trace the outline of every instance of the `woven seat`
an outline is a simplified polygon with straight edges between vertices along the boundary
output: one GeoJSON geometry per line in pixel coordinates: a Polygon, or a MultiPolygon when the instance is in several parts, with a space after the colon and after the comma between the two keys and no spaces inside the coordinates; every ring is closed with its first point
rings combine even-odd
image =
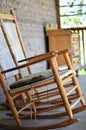
{"type": "MultiPolygon", "coordinates": [[[[35,87],[42,84],[46,82],[47,83],[48,83],[55,80],[51,69],[41,72],[33,74],[28,75],[30,76],[24,77],[24,78],[17,81],[13,83],[9,86],[10,90],[10,93],[13,93],[18,91],[18,92],[28,88],[29,89],[34,88],[35,85],[35,87]]],[[[64,78],[72,73],[72,70],[63,70],[65,71],[60,71],[59,73],[61,78],[64,78]]]]}
{"type": "Polygon", "coordinates": [[[36,74],[31,74],[25,77],[24,78],[17,81],[10,85],[10,89],[15,89],[15,85],[17,89],[18,88],[26,85],[30,85],[41,81],[49,78],[53,76],[52,72],[49,70],[48,70],[44,72],[34,73],[36,74]]]}

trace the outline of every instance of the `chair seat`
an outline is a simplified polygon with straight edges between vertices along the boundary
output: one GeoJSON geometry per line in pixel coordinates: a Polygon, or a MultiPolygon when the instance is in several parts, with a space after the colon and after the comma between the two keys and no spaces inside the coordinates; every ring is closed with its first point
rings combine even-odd
{"type": "MultiPolygon", "coordinates": [[[[9,86],[10,90],[10,93],[13,93],[18,92],[22,90],[24,90],[30,88],[30,89],[37,86],[41,85],[48,82],[54,81],[54,76],[51,69],[48,69],[48,70],[41,72],[33,74],[31,74],[25,77],[24,78],[17,81],[13,83],[9,86]]],[[[62,77],[62,79],[66,77],[72,73],[72,70],[71,70],[65,69],[67,70],[59,71],[60,77],[61,79],[62,77]]]]}

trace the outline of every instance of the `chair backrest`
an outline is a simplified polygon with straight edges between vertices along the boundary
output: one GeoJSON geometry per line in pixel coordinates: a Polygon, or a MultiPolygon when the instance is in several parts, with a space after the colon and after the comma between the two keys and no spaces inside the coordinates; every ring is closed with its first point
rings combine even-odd
{"type": "MultiPolygon", "coordinates": [[[[1,26],[0,24],[0,65],[1,69],[6,70],[10,68],[15,67],[15,64],[11,55],[8,47],[5,39],[3,33],[1,26]]],[[[6,78],[12,77],[10,76],[15,75],[19,72],[17,71],[8,73],[6,75],[5,74],[6,78]]]]}
{"type": "MultiPolygon", "coordinates": [[[[27,58],[27,56],[24,46],[22,38],[20,34],[20,33],[16,19],[14,15],[13,10],[12,11],[11,9],[10,14],[4,14],[0,13],[1,24],[2,30],[8,46],[9,50],[16,65],[17,67],[18,65],[18,61],[23,59],[26,58],[27,58]]],[[[29,73],[31,73],[31,70],[29,66],[28,69],[29,73]]]]}

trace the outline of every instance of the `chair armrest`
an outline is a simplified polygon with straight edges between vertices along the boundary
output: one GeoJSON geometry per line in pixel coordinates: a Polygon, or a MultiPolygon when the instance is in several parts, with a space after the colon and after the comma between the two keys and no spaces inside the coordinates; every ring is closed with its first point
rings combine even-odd
{"type": "MultiPolygon", "coordinates": [[[[56,51],[53,51],[42,54],[31,57],[23,59],[17,62],[20,62],[18,63],[26,61],[31,62],[37,60],[41,58],[42,59],[43,58],[44,60],[44,57],[46,58],[53,55],[54,53],[54,55],[57,54],[58,50],[54,50],[56,51]],[[46,56],[47,57],[45,57],[45,56],[46,56]]],[[[45,59],[45,60],[46,60],[47,59],[45,59]]]]}
{"type": "MultiPolygon", "coordinates": [[[[52,53],[57,53],[55,54],[60,55],[68,52],[69,53],[74,53],[74,52],[73,48],[66,48],[68,49],[58,50],[60,51],[56,50],[51,52],[46,53],[46,55],[48,55],[52,53]]],[[[17,62],[19,62],[20,63],[26,61],[30,62],[30,61],[34,60],[34,62],[37,58],[38,59],[44,55],[42,54],[40,55],[35,56],[28,58],[23,59],[17,62]]]]}
{"type": "Polygon", "coordinates": [[[72,48],[68,48],[66,49],[60,50],[57,52],[55,52],[59,55],[66,53],[68,53],[71,54],[69,53],[73,54],[74,53],[74,49],[72,48]]]}
{"type": "MultiPolygon", "coordinates": [[[[13,68],[11,68],[7,70],[1,71],[1,73],[4,73],[2,74],[9,72],[19,69],[24,68],[24,67],[32,65],[40,62],[48,60],[53,57],[57,56],[57,51],[58,50],[46,53],[39,55],[29,58],[26,59],[29,60],[27,63],[23,64],[13,68]]],[[[24,60],[26,60],[25,58],[24,60]]]]}

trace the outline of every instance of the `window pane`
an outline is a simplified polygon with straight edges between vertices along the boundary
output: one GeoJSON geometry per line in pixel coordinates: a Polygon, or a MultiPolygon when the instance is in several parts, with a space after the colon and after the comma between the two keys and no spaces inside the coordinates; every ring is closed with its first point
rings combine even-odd
{"type": "Polygon", "coordinates": [[[81,27],[85,26],[86,20],[86,0],[77,0],[79,1],[75,0],[70,0],[72,1],[68,0],[62,0],[58,1],[60,2],[60,11],[61,25],[62,29],[64,27],[68,28],[66,27],[81,27]]]}

